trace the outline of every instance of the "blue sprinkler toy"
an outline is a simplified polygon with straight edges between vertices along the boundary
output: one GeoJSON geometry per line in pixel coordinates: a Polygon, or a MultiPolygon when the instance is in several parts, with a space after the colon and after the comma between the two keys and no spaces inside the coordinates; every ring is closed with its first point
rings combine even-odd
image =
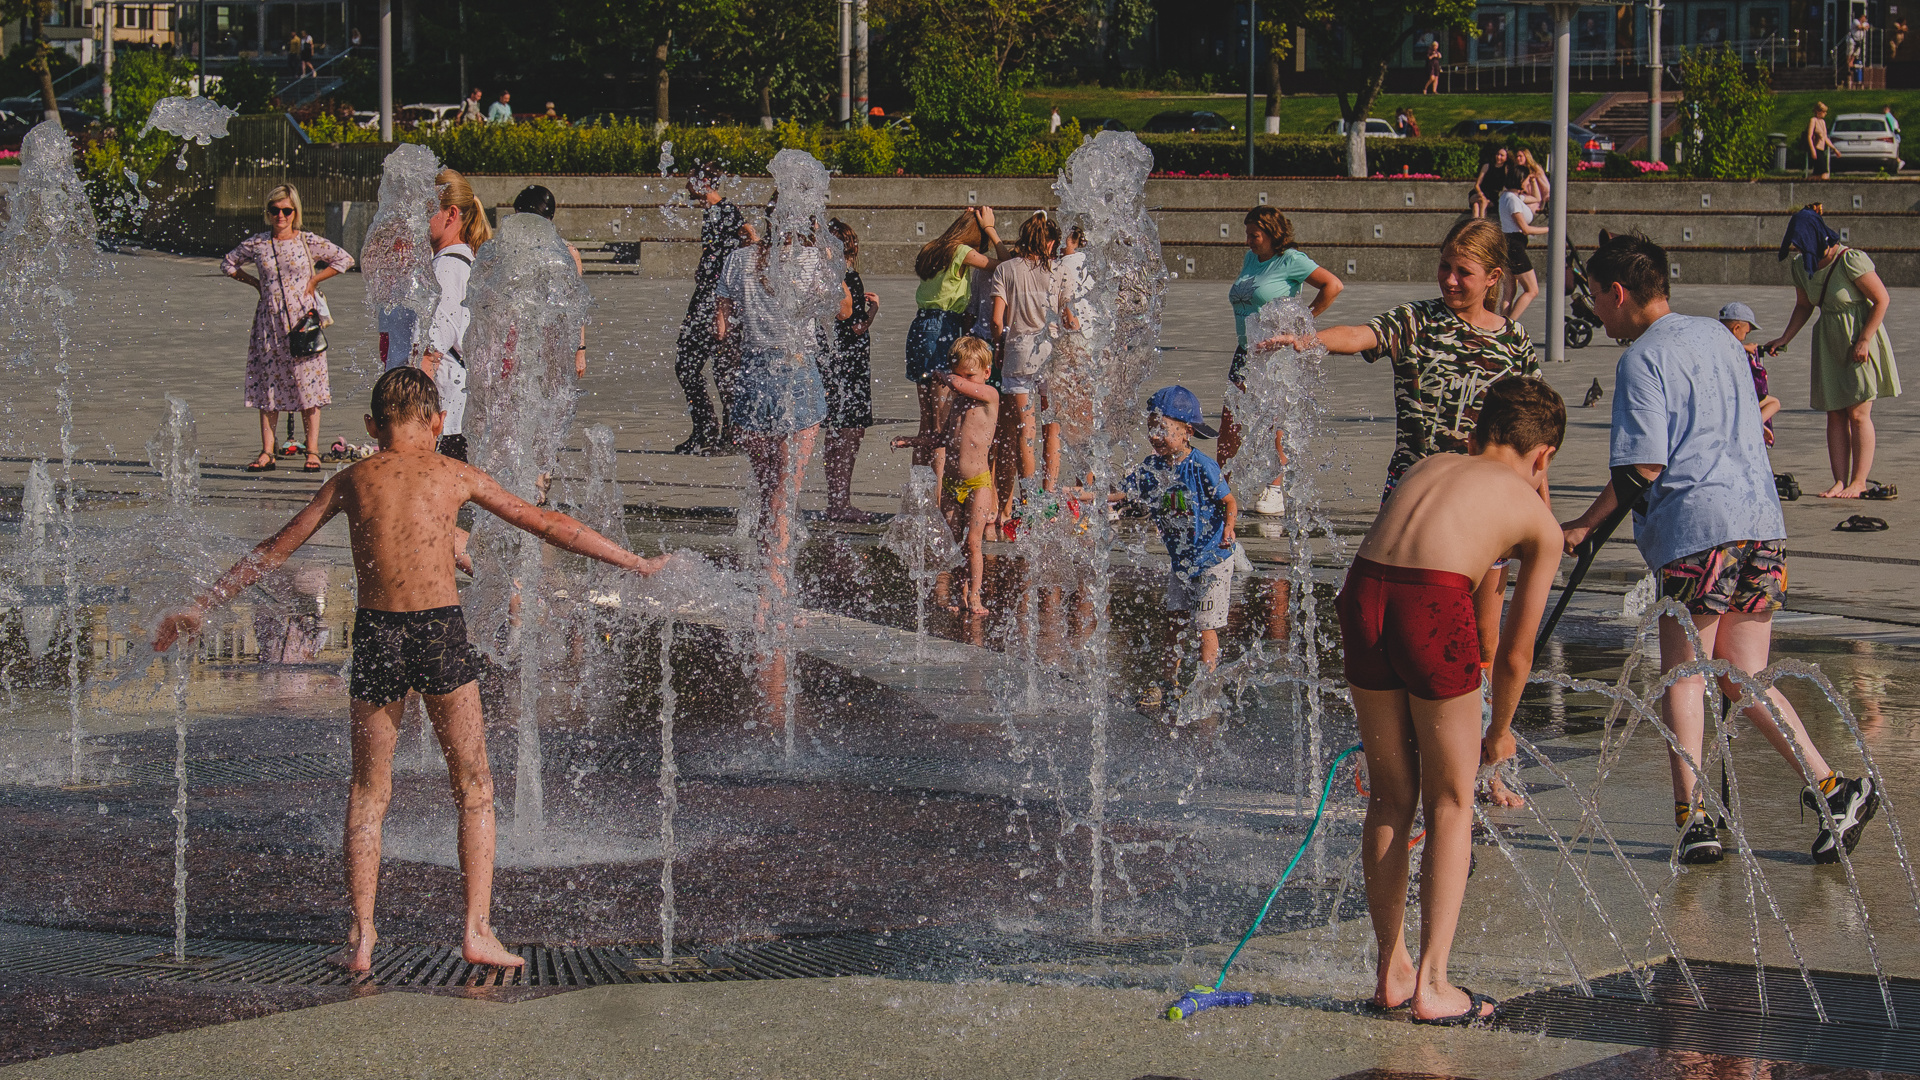
{"type": "Polygon", "coordinates": [[[1218,979],[1212,987],[1196,986],[1167,1008],[1166,1015],[1169,1021],[1181,1021],[1207,1009],[1223,1007],[1245,1007],[1254,1004],[1255,994],[1244,991],[1227,991],[1222,989],[1230,966],[1258,930],[1270,908],[1306,850],[1324,814],[1333,784],[1334,773],[1347,757],[1360,750],[1361,746],[1356,744],[1341,752],[1330,765],[1316,812],[1300,845],[1282,873],[1253,922],[1223,965],[1218,979]]]}

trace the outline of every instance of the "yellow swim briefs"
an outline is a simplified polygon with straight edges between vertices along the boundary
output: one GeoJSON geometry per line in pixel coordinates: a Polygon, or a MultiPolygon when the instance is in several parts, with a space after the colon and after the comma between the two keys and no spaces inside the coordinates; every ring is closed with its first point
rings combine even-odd
{"type": "Polygon", "coordinates": [[[955,502],[964,505],[974,492],[984,490],[991,486],[992,475],[990,470],[968,479],[956,480],[950,476],[944,481],[947,492],[952,496],[955,502]]]}

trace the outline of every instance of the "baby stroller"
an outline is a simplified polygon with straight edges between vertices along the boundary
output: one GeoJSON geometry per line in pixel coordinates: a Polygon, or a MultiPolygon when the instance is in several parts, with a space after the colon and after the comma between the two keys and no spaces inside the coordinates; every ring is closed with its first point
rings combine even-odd
{"type": "Polygon", "coordinates": [[[1576,349],[1586,347],[1592,340],[1594,328],[1602,325],[1592,306],[1593,297],[1584,264],[1573,245],[1568,244],[1566,259],[1566,276],[1570,299],[1569,310],[1566,320],[1564,333],[1567,346],[1576,349]]]}

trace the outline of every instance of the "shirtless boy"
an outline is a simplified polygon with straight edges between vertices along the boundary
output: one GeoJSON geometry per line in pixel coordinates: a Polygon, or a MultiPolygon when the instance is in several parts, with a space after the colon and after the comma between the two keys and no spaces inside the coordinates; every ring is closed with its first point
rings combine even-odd
{"type": "Polygon", "coordinates": [[[638,557],[564,514],[535,507],[507,492],[485,472],[436,452],[444,416],[432,378],[417,368],[389,370],[376,384],[366,426],[382,450],[332,477],[300,513],[184,608],[162,618],[152,647],[164,652],[181,636],[196,634],[210,612],[274,569],[339,513],[347,516],[358,589],[350,689],[352,779],[344,835],[345,862],[354,915],[346,946],[329,960],[351,971],[369,971],[376,939],[373,916],[381,855],[382,825],[391,795],[391,761],[407,691],[420,692],[445,756],[459,815],[458,845],[467,907],[462,954],[469,963],[516,967],[524,961],[501,944],[489,923],[495,844],[494,801],[473,655],[455,587],[453,538],[457,511],[468,501],[558,547],[647,575],[659,570],[665,560],[638,557]]]}
{"type": "Polygon", "coordinates": [[[1370,912],[1378,943],[1376,1007],[1411,1007],[1414,1023],[1464,1025],[1492,1017],[1496,1002],[1448,982],[1447,963],[1468,879],[1475,780],[1480,763],[1495,764],[1516,752],[1510,726],[1531,666],[1534,636],[1562,555],[1559,526],[1537,494],[1566,429],[1564,402],[1543,380],[1514,376],[1489,387],[1465,456],[1438,453],[1411,466],[1384,506],[1358,552],[1336,605],[1370,781],[1362,857],[1370,912]],[[1507,609],[1492,670],[1493,720],[1483,739],[1475,589],[1496,562],[1510,557],[1521,561],[1515,597],[1507,609]],[[1421,883],[1421,955],[1417,969],[1404,942],[1410,835],[1417,799],[1424,809],[1427,836],[1421,883]]]}
{"type": "Polygon", "coordinates": [[[945,475],[941,487],[941,507],[951,528],[965,533],[965,549],[969,564],[969,581],[962,606],[975,615],[988,613],[981,596],[984,569],[982,547],[993,500],[993,478],[988,460],[998,419],[999,392],[985,383],[992,366],[993,346],[971,335],[960,337],[950,351],[955,363],[949,372],[933,372],[929,378],[936,384],[944,383],[953,395],[943,431],[926,435],[894,438],[893,448],[945,449],[945,475]]]}

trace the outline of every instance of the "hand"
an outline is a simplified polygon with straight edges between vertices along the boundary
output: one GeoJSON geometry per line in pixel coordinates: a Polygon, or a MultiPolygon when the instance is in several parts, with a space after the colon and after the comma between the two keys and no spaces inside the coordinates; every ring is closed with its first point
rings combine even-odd
{"type": "Polygon", "coordinates": [[[1516,738],[1509,727],[1497,733],[1490,732],[1482,739],[1482,765],[1495,765],[1513,757],[1517,751],[1516,738]]]}
{"type": "Polygon", "coordinates": [[[575,358],[575,373],[577,378],[584,378],[587,372],[586,353],[584,345],[576,351],[575,358]]]}
{"type": "Polygon", "coordinates": [[[989,206],[982,205],[973,209],[983,228],[994,229],[996,219],[993,209],[989,206]]]}
{"type": "Polygon", "coordinates": [[[1776,437],[1774,431],[1770,428],[1763,426],[1763,439],[1766,446],[1770,447],[1774,447],[1776,443],[1776,437]]]}
{"type": "Polygon", "coordinates": [[[1871,359],[1871,338],[1863,338],[1855,342],[1849,352],[1849,359],[1856,364],[1865,364],[1871,359]]]}
{"type": "Polygon", "coordinates": [[[312,297],[316,292],[319,284],[317,280],[309,278],[303,290],[303,296],[312,297]]]}
{"type": "Polygon", "coordinates": [[[1219,546],[1224,549],[1232,548],[1236,542],[1236,532],[1234,524],[1230,522],[1223,527],[1223,537],[1219,546]]]}
{"type": "Polygon", "coordinates": [[[426,374],[431,377],[436,374],[441,354],[433,350],[428,350],[422,355],[420,369],[426,374]]]}
{"type": "Polygon", "coordinates": [[[1790,342],[1787,337],[1783,336],[1768,342],[1761,346],[1761,352],[1767,356],[1777,355],[1785,349],[1790,342]]]}
{"type": "Polygon", "coordinates": [[[182,636],[192,637],[199,633],[204,623],[204,615],[198,611],[190,608],[184,608],[169,613],[162,617],[156,631],[153,647],[154,652],[165,652],[182,636]]]}
{"type": "Polygon", "coordinates": [[[1583,525],[1576,521],[1563,526],[1563,549],[1566,554],[1572,554],[1588,537],[1592,531],[1591,527],[1583,525]]]}
{"type": "Polygon", "coordinates": [[[869,323],[876,318],[881,306],[880,298],[874,292],[865,292],[863,295],[867,306],[869,323]]]}
{"type": "Polygon", "coordinates": [[[650,576],[658,572],[666,566],[672,557],[671,555],[663,555],[652,558],[636,557],[636,562],[630,569],[644,576],[650,576]]]}
{"type": "Polygon", "coordinates": [[[891,440],[890,444],[891,448],[896,449],[909,448],[913,446],[914,442],[912,437],[900,436],[891,440]]]}

